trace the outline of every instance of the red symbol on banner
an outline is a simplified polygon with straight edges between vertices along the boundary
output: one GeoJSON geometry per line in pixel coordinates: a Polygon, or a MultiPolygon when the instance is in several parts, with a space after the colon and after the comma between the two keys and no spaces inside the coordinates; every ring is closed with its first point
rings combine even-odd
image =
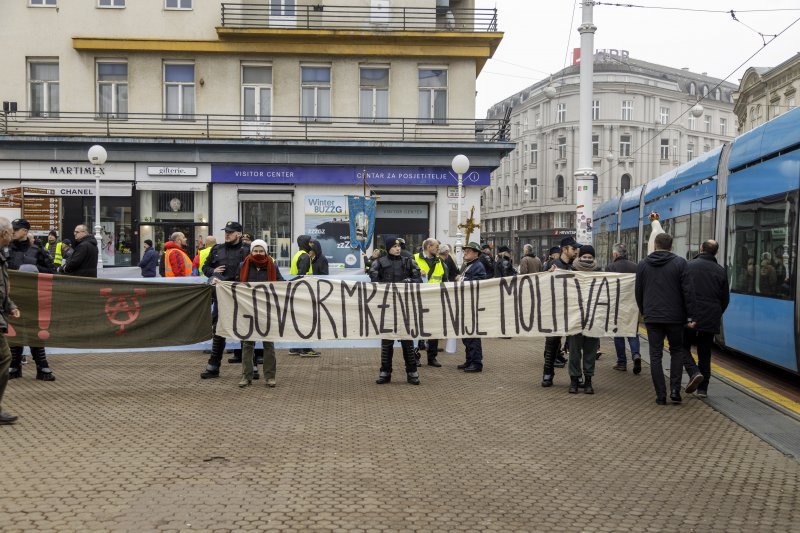
{"type": "Polygon", "coordinates": [[[39,301],[38,310],[38,318],[39,328],[38,337],[43,340],[47,340],[50,335],[48,329],[51,321],[53,274],[40,274],[38,276],[38,297],[39,301]]]}
{"type": "Polygon", "coordinates": [[[103,288],[99,293],[107,299],[104,310],[109,321],[120,327],[116,334],[121,335],[125,334],[125,327],[134,322],[139,316],[141,307],[139,301],[139,297],[144,297],[146,293],[146,289],[134,289],[133,295],[126,295],[112,296],[112,288],[103,288]]]}

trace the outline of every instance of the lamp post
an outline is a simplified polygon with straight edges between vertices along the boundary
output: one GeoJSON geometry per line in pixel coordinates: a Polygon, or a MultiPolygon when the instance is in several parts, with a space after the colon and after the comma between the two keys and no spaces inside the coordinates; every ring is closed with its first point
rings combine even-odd
{"type": "Polygon", "coordinates": [[[102,248],[102,228],[100,214],[100,167],[107,161],[107,151],[102,145],[93,145],[88,151],[88,157],[89,161],[93,166],[93,173],[95,180],[95,238],[97,242],[98,250],[97,269],[101,271],[103,267],[102,248]]]}
{"type": "Polygon", "coordinates": [[[451,165],[453,170],[458,176],[458,200],[457,221],[456,250],[456,260],[460,268],[463,258],[463,236],[461,228],[462,201],[463,176],[469,169],[469,159],[464,154],[459,154],[454,157],[451,165]]]}

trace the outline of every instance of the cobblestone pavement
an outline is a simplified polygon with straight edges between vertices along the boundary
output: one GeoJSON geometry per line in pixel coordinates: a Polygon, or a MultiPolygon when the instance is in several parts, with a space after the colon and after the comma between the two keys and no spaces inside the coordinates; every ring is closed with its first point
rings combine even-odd
{"type": "Polygon", "coordinates": [[[656,406],[647,366],[641,376],[613,371],[613,346],[606,340],[595,380],[597,395],[568,395],[566,371],[558,370],[554,388],[540,388],[543,340],[485,340],[485,372],[468,376],[454,369],[464,354],[442,355],[443,369],[421,368],[422,386],[406,385],[398,347],[395,353],[395,384],[376,386],[378,350],[328,349],[320,359],[300,358],[278,351],[278,388],[267,390],[262,379],[247,389],[238,389],[239,366],[224,364],[221,379],[203,381],[198,378],[206,357],[196,351],[51,357],[58,380],[52,384],[36,381],[30,364],[23,379],[11,381],[4,407],[21,418],[17,425],[1,427],[0,531],[36,530],[225,531],[235,530],[450,531],[795,531],[800,521],[800,466],[699,400],[689,399],[679,406],[656,406]]]}

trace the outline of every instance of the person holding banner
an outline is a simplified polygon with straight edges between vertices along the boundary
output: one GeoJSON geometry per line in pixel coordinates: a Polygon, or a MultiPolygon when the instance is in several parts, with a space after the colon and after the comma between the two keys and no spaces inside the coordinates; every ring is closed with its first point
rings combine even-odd
{"type": "MultiPolygon", "coordinates": [[[[420,270],[413,258],[400,255],[405,246],[405,241],[398,237],[384,236],[385,244],[388,254],[374,261],[369,273],[371,282],[388,283],[421,283],[420,270]]],[[[376,384],[385,384],[391,381],[394,339],[381,339],[381,366],[376,384]]],[[[419,375],[413,349],[413,340],[400,340],[405,363],[408,383],[415,385],[420,385],[419,375]]]]}
{"type": "MultiPolygon", "coordinates": [[[[482,280],[487,278],[487,273],[483,263],[480,259],[481,255],[481,250],[478,244],[474,242],[471,242],[463,248],[463,254],[464,262],[459,276],[457,281],[475,281],[482,280]]],[[[465,345],[466,359],[465,363],[457,367],[467,373],[478,373],[482,372],[483,365],[482,360],[482,343],[480,338],[463,338],[461,342],[465,345]]]]}
{"type": "MultiPolygon", "coordinates": [[[[586,336],[581,333],[569,336],[569,366],[570,384],[568,392],[572,394],[577,393],[582,374],[584,378],[583,385],[585,394],[594,394],[592,380],[595,370],[595,364],[600,344],[600,338],[586,336]]],[[[581,272],[597,272],[602,270],[595,263],[595,251],[592,245],[582,245],[579,250],[579,256],[573,263],[574,270],[581,272]]]]}
{"type": "MultiPolygon", "coordinates": [[[[447,280],[447,268],[442,259],[438,257],[440,242],[434,238],[428,238],[423,243],[423,251],[413,256],[420,270],[421,274],[425,276],[428,283],[441,283],[447,280]]],[[[438,351],[438,339],[428,339],[426,343],[427,357],[428,366],[435,367],[440,367],[442,366],[436,359],[438,351]]],[[[417,350],[423,349],[421,345],[417,350]]],[[[415,357],[418,352],[419,351],[415,351],[415,357]]],[[[419,360],[417,357],[417,362],[419,365],[419,360]]]]}
{"type": "MultiPolygon", "coordinates": [[[[240,268],[239,280],[243,282],[272,282],[284,280],[277,266],[267,252],[267,245],[264,240],[256,239],[250,245],[250,254],[245,259],[240,268]]],[[[254,375],[255,341],[242,340],[242,378],[237,386],[244,387],[251,385],[254,375]]],[[[263,370],[267,387],[276,387],[276,360],[274,343],[270,341],[262,341],[263,347],[263,370]]]]}
{"type": "MultiPolygon", "coordinates": [[[[560,348],[561,340],[561,336],[552,336],[546,337],[545,344],[543,377],[541,387],[549,387],[553,385],[554,373],[556,358],[560,348]]],[[[561,240],[560,245],[561,252],[559,258],[551,259],[548,263],[550,264],[549,271],[554,271],[559,269],[568,270],[574,270],[572,264],[576,257],[581,246],[572,237],[568,237],[561,240]]],[[[563,367],[562,363],[559,367],[563,367]]]]}
{"type": "MultiPolygon", "coordinates": [[[[290,268],[290,274],[294,276],[300,277],[313,274],[313,258],[311,254],[312,250],[312,243],[313,239],[308,235],[299,235],[296,241],[298,245],[298,250],[291,259],[290,268]]],[[[289,349],[289,355],[299,355],[303,357],[318,357],[322,354],[310,348],[303,348],[293,347],[289,349]]]]}
{"type": "MultiPolygon", "coordinates": [[[[249,248],[241,239],[243,228],[239,222],[229,220],[223,230],[226,234],[224,243],[216,245],[212,248],[202,270],[204,275],[209,278],[209,284],[214,285],[219,281],[238,281],[239,275],[239,268],[249,253],[249,248]]],[[[212,300],[212,352],[205,369],[201,374],[201,379],[219,378],[219,370],[227,339],[216,334],[216,327],[218,313],[215,295],[212,300]]]]}
{"type": "MultiPolygon", "coordinates": [[[[8,318],[20,318],[20,312],[9,296],[10,289],[7,262],[4,254],[0,252],[0,408],[2,407],[2,401],[9,378],[8,372],[12,357],[5,335],[8,330],[8,318]]],[[[11,242],[12,234],[12,227],[8,219],[0,217],[0,247],[5,247],[11,242]]],[[[16,416],[5,413],[0,409],[0,426],[13,424],[17,420],[16,416]]]]}

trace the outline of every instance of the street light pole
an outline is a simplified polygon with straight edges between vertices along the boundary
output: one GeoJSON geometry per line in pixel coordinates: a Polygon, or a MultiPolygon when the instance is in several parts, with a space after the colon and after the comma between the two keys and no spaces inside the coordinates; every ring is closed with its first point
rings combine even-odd
{"type": "Polygon", "coordinates": [[[88,152],[88,158],[93,167],[93,173],[95,180],[95,224],[94,228],[98,249],[97,270],[103,270],[102,245],[102,230],[100,210],[100,169],[107,159],[107,152],[103,146],[99,145],[93,145],[88,152]]]}
{"type": "Polygon", "coordinates": [[[580,88],[579,123],[579,155],[578,168],[575,172],[576,232],[576,239],[579,243],[592,244],[593,193],[594,175],[592,153],[592,121],[594,34],[597,28],[593,23],[593,0],[584,0],[582,4],[582,23],[578,30],[581,35],[580,88]]]}
{"type": "Polygon", "coordinates": [[[457,230],[455,248],[456,246],[456,260],[459,267],[461,266],[463,259],[463,236],[461,228],[462,202],[463,176],[469,169],[469,160],[464,154],[459,154],[453,158],[451,166],[454,171],[458,176],[457,230]]]}

